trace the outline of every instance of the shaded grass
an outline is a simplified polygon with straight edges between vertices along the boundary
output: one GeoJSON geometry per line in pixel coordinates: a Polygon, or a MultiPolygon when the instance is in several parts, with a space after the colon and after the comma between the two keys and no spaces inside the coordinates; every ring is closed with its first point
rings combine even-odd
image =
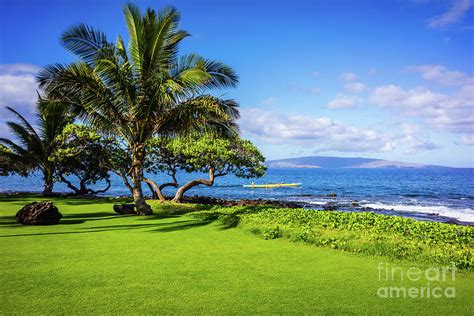
{"type": "MultiPolygon", "coordinates": [[[[23,226],[13,223],[12,216],[18,209],[18,201],[0,200],[1,227],[0,241],[2,273],[0,279],[0,314],[128,314],[161,313],[196,314],[307,313],[339,314],[343,313],[398,314],[471,314],[473,309],[474,275],[466,271],[458,273],[455,281],[431,282],[431,286],[456,286],[456,298],[422,299],[382,299],[377,296],[377,288],[388,285],[385,280],[379,280],[377,266],[387,260],[376,257],[368,257],[286,241],[282,239],[266,240],[253,236],[240,229],[228,229],[211,218],[205,220],[189,217],[187,213],[202,210],[202,206],[192,205],[158,204],[154,206],[157,214],[149,217],[120,216],[113,214],[112,205],[104,202],[81,204],[79,200],[74,201],[57,199],[55,203],[64,215],[63,221],[77,221],[67,225],[45,226],[23,226]]],[[[426,281],[393,280],[388,284],[398,286],[426,286],[426,281]]],[[[394,265],[407,269],[412,266],[427,267],[424,263],[398,262],[394,265]]]]}

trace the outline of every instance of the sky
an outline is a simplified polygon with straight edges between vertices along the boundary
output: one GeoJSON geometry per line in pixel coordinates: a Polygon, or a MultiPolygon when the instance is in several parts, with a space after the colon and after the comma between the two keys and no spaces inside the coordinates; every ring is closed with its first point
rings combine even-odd
{"type": "MultiPolygon", "coordinates": [[[[138,7],[158,9],[167,5],[175,6],[182,14],[181,27],[193,35],[182,42],[181,49],[182,54],[192,52],[221,61],[233,67],[241,79],[237,89],[213,92],[216,96],[238,100],[241,108],[240,128],[243,137],[252,140],[268,159],[308,156],[370,157],[409,162],[474,168],[474,0],[453,0],[305,1],[301,0],[273,1],[184,1],[135,1],[138,7]]],[[[4,121],[12,118],[4,110],[5,105],[13,107],[32,120],[38,91],[34,76],[41,67],[53,63],[67,63],[75,60],[59,43],[59,36],[70,26],[83,22],[106,32],[110,41],[116,39],[118,33],[127,38],[120,1],[0,0],[0,137],[10,137],[4,121]]]]}

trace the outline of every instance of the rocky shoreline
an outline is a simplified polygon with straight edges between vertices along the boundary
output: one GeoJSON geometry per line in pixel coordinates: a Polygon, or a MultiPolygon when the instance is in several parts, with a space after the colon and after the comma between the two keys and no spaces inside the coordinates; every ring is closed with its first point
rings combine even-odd
{"type": "Polygon", "coordinates": [[[306,203],[295,202],[289,201],[279,200],[253,199],[255,200],[248,199],[236,200],[232,200],[202,196],[190,196],[188,197],[184,197],[183,200],[184,203],[189,203],[209,205],[216,205],[229,207],[232,206],[269,206],[283,208],[302,208],[306,206],[306,203]]]}
{"type": "MultiPolygon", "coordinates": [[[[341,211],[346,212],[373,212],[378,214],[407,217],[418,220],[440,222],[459,225],[474,226],[474,223],[461,221],[450,217],[443,216],[437,213],[428,213],[406,212],[394,210],[380,209],[360,206],[356,200],[349,203],[339,203],[335,200],[333,200],[321,205],[315,205],[310,203],[293,201],[261,199],[246,199],[236,200],[217,198],[206,196],[188,196],[183,198],[183,203],[190,203],[221,206],[227,207],[238,206],[266,206],[282,208],[303,208],[315,210],[341,211]]],[[[82,196],[61,193],[54,196],[58,197],[92,199],[109,199],[112,197],[103,197],[90,195],[82,196]]],[[[40,198],[40,195],[29,192],[11,192],[7,193],[0,193],[0,197],[22,197],[36,195],[40,198]]],[[[338,196],[334,193],[330,193],[325,196],[332,199],[338,196]]],[[[118,196],[114,198],[126,199],[130,199],[130,196],[118,196]]]]}

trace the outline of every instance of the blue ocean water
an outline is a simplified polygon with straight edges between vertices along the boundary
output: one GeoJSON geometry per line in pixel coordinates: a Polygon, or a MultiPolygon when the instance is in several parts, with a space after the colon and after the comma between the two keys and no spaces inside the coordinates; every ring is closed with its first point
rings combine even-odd
{"type": "MultiPolygon", "coordinates": [[[[258,189],[242,188],[242,184],[250,184],[252,180],[240,179],[233,176],[219,177],[213,187],[201,186],[190,190],[186,195],[202,195],[230,199],[273,199],[303,202],[309,207],[320,209],[323,205],[329,203],[337,205],[337,209],[351,211],[372,210],[378,212],[407,216],[425,220],[455,220],[474,224],[474,169],[269,169],[265,178],[254,180],[256,184],[288,182],[302,183],[301,187],[291,188],[258,189]],[[338,196],[334,198],[326,196],[333,191],[338,196]]],[[[42,191],[42,182],[39,174],[26,178],[16,176],[0,177],[0,192],[17,191],[42,191]]],[[[113,196],[127,195],[128,191],[118,177],[112,177],[112,188],[104,195],[113,196]]],[[[207,175],[181,173],[177,178],[181,184],[198,176],[206,177],[207,175]]],[[[166,175],[153,176],[157,183],[168,181],[166,175]]],[[[66,192],[67,188],[62,184],[55,184],[55,191],[66,192]]],[[[173,195],[173,188],[165,189],[165,194],[173,195]]],[[[148,192],[145,185],[144,190],[148,192]]]]}

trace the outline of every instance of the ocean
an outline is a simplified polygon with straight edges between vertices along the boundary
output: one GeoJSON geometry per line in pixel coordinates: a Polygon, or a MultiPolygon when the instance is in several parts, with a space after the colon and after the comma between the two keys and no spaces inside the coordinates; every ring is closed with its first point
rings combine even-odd
{"type": "MultiPolygon", "coordinates": [[[[252,179],[242,179],[232,176],[217,178],[215,185],[211,187],[202,186],[191,189],[186,195],[200,195],[230,199],[273,199],[300,202],[310,209],[319,209],[329,204],[342,211],[366,211],[403,216],[424,220],[450,222],[461,222],[474,225],[474,169],[452,169],[441,169],[269,169],[264,178],[254,180],[256,184],[291,182],[301,183],[301,187],[262,189],[243,188],[242,184],[251,184],[252,179]],[[337,197],[328,197],[328,193],[336,193],[337,197]]],[[[25,179],[17,176],[0,177],[0,192],[26,191],[37,192],[42,190],[42,183],[40,175],[33,175],[25,179]]],[[[129,194],[119,177],[112,176],[112,188],[103,195],[120,196],[129,194]]],[[[197,176],[207,177],[207,175],[181,173],[178,178],[181,184],[197,176]]],[[[67,187],[62,184],[55,184],[55,192],[67,192],[67,187]]],[[[167,180],[165,175],[151,176],[159,183],[167,180]]],[[[165,189],[165,194],[172,195],[173,189],[165,189]]],[[[148,190],[145,184],[144,189],[148,195],[148,190]]]]}

